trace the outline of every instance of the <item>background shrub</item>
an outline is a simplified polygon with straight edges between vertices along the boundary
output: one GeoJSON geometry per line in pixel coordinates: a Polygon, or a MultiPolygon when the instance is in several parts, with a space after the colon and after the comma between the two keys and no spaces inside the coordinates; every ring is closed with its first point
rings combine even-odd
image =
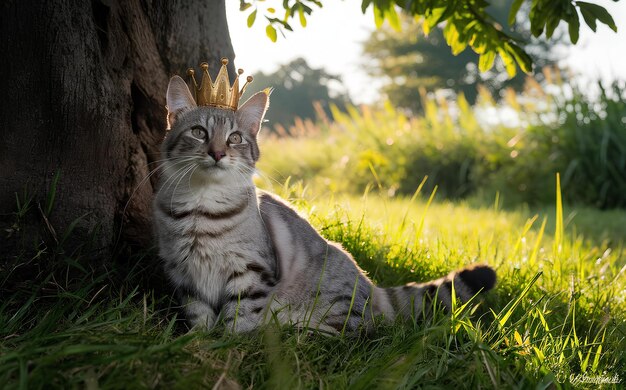
{"type": "Polygon", "coordinates": [[[508,203],[546,204],[553,201],[555,194],[554,178],[557,172],[561,173],[564,198],[570,202],[604,208],[626,207],[626,87],[616,82],[607,90],[599,84],[597,98],[588,98],[577,89],[564,85],[552,85],[545,89],[536,84],[530,85],[523,95],[509,94],[506,105],[496,107],[484,90],[480,106],[470,107],[461,95],[450,107],[445,99],[430,98],[422,91],[422,101],[426,102],[423,116],[410,116],[386,103],[380,108],[349,106],[346,113],[333,109],[333,123],[321,118],[316,122],[301,122],[282,137],[271,133],[263,142],[264,156],[260,164],[261,171],[280,183],[288,177],[330,189],[360,193],[375,187],[392,196],[396,194],[411,195],[427,175],[428,179],[422,192],[428,194],[437,186],[440,196],[451,198],[476,197],[490,199],[498,191],[508,203]]]}

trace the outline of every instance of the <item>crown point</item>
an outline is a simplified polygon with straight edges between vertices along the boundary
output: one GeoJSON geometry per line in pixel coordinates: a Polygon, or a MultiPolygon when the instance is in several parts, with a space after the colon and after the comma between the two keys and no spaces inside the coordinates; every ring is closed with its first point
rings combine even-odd
{"type": "Polygon", "coordinates": [[[238,75],[231,86],[229,79],[228,72],[226,65],[230,62],[224,56],[221,60],[222,66],[214,81],[208,71],[210,65],[206,62],[202,62],[200,66],[202,70],[202,77],[201,84],[198,86],[194,76],[194,69],[190,68],[186,71],[190,77],[189,84],[191,84],[190,88],[198,106],[205,106],[214,107],[236,111],[238,107],[239,102],[247,85],[253,80],[253,76],[247,76],[247,82],[239,90],[240,77],[244,72],[241,68],[237,70],[238,75]]]}

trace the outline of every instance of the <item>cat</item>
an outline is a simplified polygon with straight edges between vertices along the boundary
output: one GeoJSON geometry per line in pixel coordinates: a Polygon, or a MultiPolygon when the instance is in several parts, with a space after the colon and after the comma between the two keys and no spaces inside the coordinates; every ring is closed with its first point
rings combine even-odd
{"type": "Polygon", "coordinates": [[[263,91],[254,95],[235,111],[196,105],[186,83],[177,75],[170,80],[166,96],[169,130],[160,149],[165,162],[154,204],[154,218],[160,256],[165,263],[165,271],[181,302],[187,319],[192,327],[210,329],[222,321],[227,331],[251,332],[274,317],[279,322],[332,333],[353,332],[361,328],[370,329],[378,317],[391,322],[397,318],[416,319],[426,315],[436,299],[444,308],[451,308],[453,287],[460,301],[466,301],[478,293],[490,290],[496,282],[495,270],[484,264],[457,271],[439,279],[421,284],[411,283],[400,287],[382,288],[374,285],[349,254],[337,244],[326,240],[301,216],[285,202],[272,194],[258,190],[253,183],[255,165],[260,156],[257,138],[269,101],[269,92],[263,91]]]}

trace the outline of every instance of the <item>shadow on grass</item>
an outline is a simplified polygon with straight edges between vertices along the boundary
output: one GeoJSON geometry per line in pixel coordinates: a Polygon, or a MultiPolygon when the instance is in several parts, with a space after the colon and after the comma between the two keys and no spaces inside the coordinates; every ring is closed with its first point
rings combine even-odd
{"type": "MultiPolygon", "coordinates": [[[[0,382],[25,387],[207,387],[219,384],[231,388],[261,386],[271,388],[314,387],[350,388],[435,386],[440,387],[532,387],[556,383],[555,372],[585,372],[584,364],[607,360],[606,368],[618,372],[626,365],[626,356],[610,352],[611,345],[624,346],[625,327],[621,317],[606,319],[605,300],[577,306],[576,302],[583,299],[581,288],[555,293],[527,284],[533,277],[531,271],[503,269],[496,292],[487,296],[485,304],[458,315],[437,315],[419,324],[380,325],[373,334],[330,337],[291,327],[264,327],[255,336],[223,334],[219,329],[211,332],[189,332],[175,303],[154,249],[142,251],[122,247],[109,262],[98,258],[97,240],[79,243],[69,250],[44,237],[30,236],[20,255],[3,262],[0,272],[0,350],[0,382]],[[599,335],[607,340],[603,351],[598,351],[599,335]]],[[[425,281],[445,275],[454,266],[442,261],[429,261],[427,248],[414,250],[379,236],[363,221],[329,220],[321,230],[326,237],[341,243],[378,284],[388,286],[425,281]]],[[[609,295],[597,295],[602,299],[611,299],[609,295]]]]}

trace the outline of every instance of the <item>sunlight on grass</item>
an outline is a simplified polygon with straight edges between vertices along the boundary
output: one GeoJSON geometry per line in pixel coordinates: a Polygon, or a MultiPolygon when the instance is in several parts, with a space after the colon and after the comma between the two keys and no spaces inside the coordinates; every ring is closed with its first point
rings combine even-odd
{"type": "Polygon", "coordinates": [[[469,203],[441,201],[424,192],[411,198],[393,197],[372,190],[361,196],[309,190],[297,182],[272,189],[291,201],[327,237],[342,244],[377,283],[387,286],[439,277],[456,268],[476,262],[485,262],[497,267],[498,284],[483,303],[457,304],[450,316],[438,311],[425,322],[379,326],[372,336],[324,336],[302,330],[269,326],[255,336],[224,335],[221,331],[188,333],[169,294],[154,289],[164,284],[147,279],[157,264],[151,254],[128,259],[129,271],[80,266],[90,262],[79,254],[64,254],[54,248],[39,248],[48,254],[31,259],[24,258],[1,272],[15,275],[21,266],[39,269],[29,288],[19,287],[3,276],[3,302],[0,308],[0,381],[18,387],[58,386],[145,387],[214,385],[348,388],[437,386],[476,387],[531,387],[568,382],[571,375],[612,375],[622,373],[625,366],[626,303],[622,292],[626,289],[624,231],[614,232],[611,241],[580,235],[581,228],[594,229],[607,218],[623,218],[625,212],[548,209],[533,214],[528,208],[504,210],[493,206],[478,207],[469,203]]]}
{"type": "Polygon", "coordinates": [[[431,197],[395,198],[369,193],[361,197],[342,194],[315,194],[296,185],[284,189],[283,195],[293,200],[326,237],[341,242],[376,281],[384,285],[393,285],[410,281],[423,281],[440,276],[458,267],[475,262],[488,262],[497,268],[499,281],[496,291],[487,298],[486,305],[493,313],[493,319],[481,317],[481,321],[492,324],[488,328],[465,327],[465,337],[480,331],[481,341],[490,345],[490,351],[500,351],[500,357],[484,364],[494,385],[508,381],[499,372],[503,363],[500,358],[511,355],[518,368],[538,380],[541,374],[548,382],[576,373],[597,374],[609,371],[618,372],[624,364],[626,305],[623,293],[626,289],[626,252],[623,247],[626,232],[620,230],[613,247],[606,246],[608,242],[585,238],[577,233],[578,225],[594,220],[593,228],[615,212],[580,210],[566,214],[559,196],[554,210],[531,216],[528,209],[503,211],[493,207],[477,207],[462,203],[431,202],[431,197]]]}
{"type": "MultiPolygon", "coordinates": [[[[335,123],[304,124],[306,136],[263,139],[258,184],[290,201],[326,238],[342,244],[376,283],[383,286],[426,281],[472,263],[489,263],[499,274],[495,290],[466,304],[455,301],[451,314],[439,310],[423,321],[380,325],[369,335],[326,336],[312,330],[269,325],[252,335],[229,335],[218,329],[208,332],[189,332],[160,269],[161,264],[152,250],[96,261],[91,257],[99,237],[70,249],[64,247],[73,230],[55,233],[45,224],[39,232],[24,231],[26,218],[53,213],[57,179],[53,181],[42,210],[36,210],[33,193],[16,194],[15,224],[6,233],[23,251],[0,264],[0,382],[10,388],[190,388],[220,386],[231,388],[558,388],[580,385],[575,377],[617,378],[617,382],[605,382],[605,388],[620,388],[626,380],[626,210],[602,210],[580,205],[623,205],[622,160],[606,156],[626,149],[620,115],[623,102],[604,96],[602,103],[611,117],[603,122],[588,100],[576,95],[567,103],[583,105],[585,131],[568,132],[541,121],[542,112],[527,107],[521,112],[525,127],[482,128],[471,107],[461,104],[456,119],[438,110],[435,102],[427,102],[425,117],[411,118],[390,107],[335,112],[335,123]],[[610,185],[595,185],[586,172],[599,172],[610,185]],[[600,146],[592,133],[600,130],[608,137],[600,146]],[[524,202],[538,194],[538,203],[524,202]],[[603,204],[590,201],[601,195],[603,204]]],[[[566,103],[561,114],[570,129],[580,125],[566,103]]]]}

